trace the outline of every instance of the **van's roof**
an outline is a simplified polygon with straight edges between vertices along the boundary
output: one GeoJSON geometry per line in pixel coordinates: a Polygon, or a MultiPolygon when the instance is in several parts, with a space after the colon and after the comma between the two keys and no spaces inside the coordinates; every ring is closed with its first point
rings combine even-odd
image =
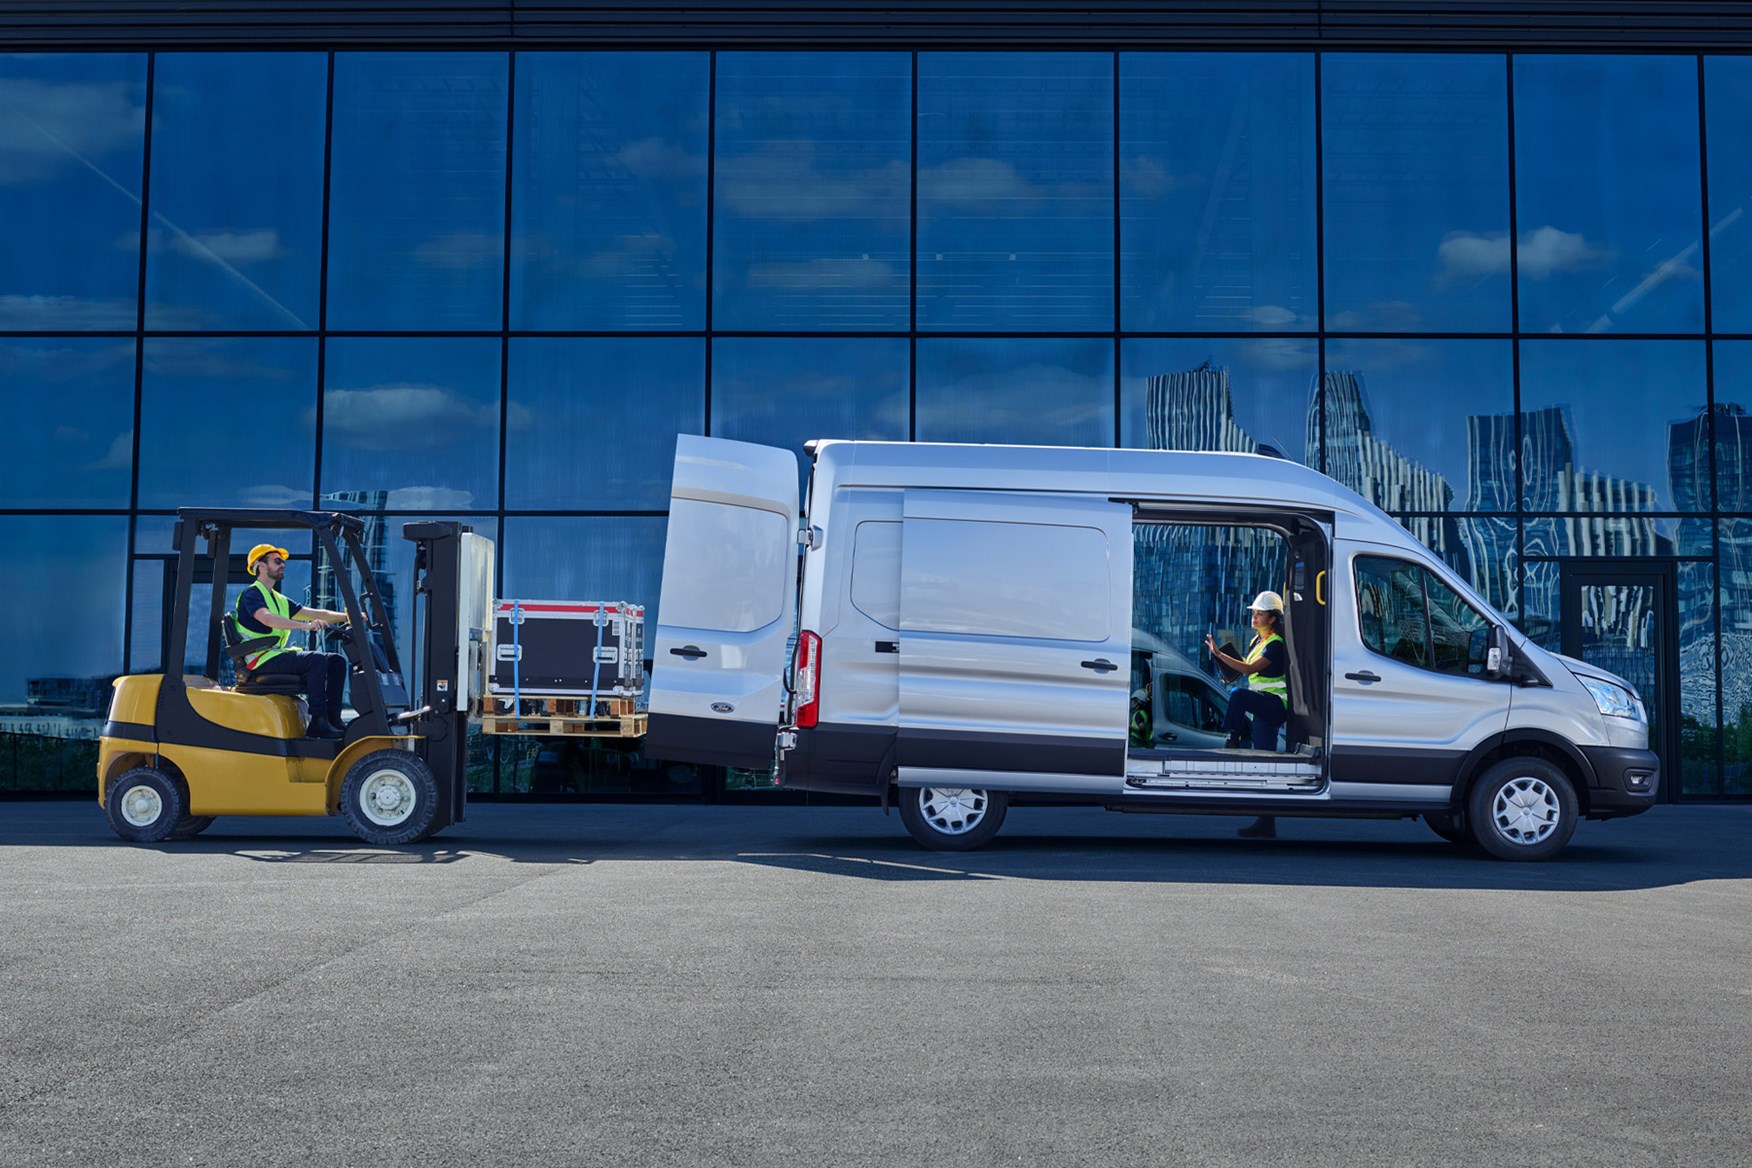
{"type": "Polygon", "coordinates": [[[1256,454],[1069,447],[822,440],[815,443],[815,491],[825,492],[841,486],[1035,491],[1238,503],[1252,506],[1281,504],[1294,509],[1328,511],[1384,520],[1401,532],[1399,525],[1356,492],[1320,472],[1293,461],[1256,454]]]}

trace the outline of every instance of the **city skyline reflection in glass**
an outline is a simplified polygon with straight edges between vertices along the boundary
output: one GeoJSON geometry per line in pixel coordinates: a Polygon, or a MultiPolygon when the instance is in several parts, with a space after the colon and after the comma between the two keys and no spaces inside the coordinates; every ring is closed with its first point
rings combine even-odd
{"type": "MultiPolygon", "coordinates": [[[[1702,342],[1630,340],[1588,341],[1537,340],[1521,342],[1521,439],[1524,509],[1531,513],[1674,511],[1707,506],[1710,469],[1707,443],[1699,436],[1707,433],[1704,349],[1702,342]]],[[[1606,554],[1574,542],[1610,538],[1617,555],[1671,554],[1657,551],[1655,530],[1596,531],[1590,526],[1572,539],[1557,528],[1552,536],[1564,545],[1536,553],[1554,555],[1606,554]]],[[[1661,524],[1658,538],[1670,540],[1669,524],[1661,524]]]]}
{"type": "Polygon", "coordinates": [[[0,384],[8,394],[7,425],[0,433],[0,499],[10,508],[128,508],[133,458],[132,423],[135,353],[132,339],[82,338],[0,338],[0,384]]]}
{"type": "Polygon", "coordinates": [[[1707,120],[1712,325],[1717,331],[1752,332],[1752,57],[1708,57],[1704,59],[1707,120]]]}
{"type": "Polygon", "coordinates": [[[320,53],[160,53],[155,68],[146,322],[147,328],[221,330],[315,330],[318,324],[324,138],[327,95],[327,57],[320,53]]]}
{"type": "Polygon", "coordinates": [[[1339,331],[1505,331],[1511,327],[1507,83],[1505,59],[1499,55],[1328,54],[1322,59],[1325,300],[1327,328],[1339,331]]]}
{"type": "Polygon", "coordinates": [[[1703,328],[1697,64],[1694,57],[1517,56],[1514,60],[1519,304],[1523,332],[1695,332],[1703,328]]]}
{"type": "Polygon", "coordinates": [[[102,53],[0,56],[0,223],[0,330],[132,330],[136,327],[146,67],[144,54],[102,53]]]}
{"type": "Polygon", "coordinates": [[[1714,446],[1717,493],[1715,505],[1724,512],[1752,512],[1752,341],[1716,341],[1713,348],[1714,400],[1714,446]]]}
{"type": "Polygon", "coordinates": [[[628,602],[644,606],[646,635],[653,638],[659,622],[658,605],[668,517],[650,516],[543,517],[506,517],[501,552],[503,563],[503,595],[531,600],[588,598],[628,602]]]}
{"type": "Polygon", "coordinates": [[[642,337],[588,338],[528,337],[510,341],[505,483],[507,508],[524,509],[667,510],[676,434],[703,432],[705,387],[705,341],[700,338],[642,337]]]}
{"type": "Polygon", "coordinates": [[[524,52],[517,54],[511,224],[511,328],[537,330],[701,329],[705,324],[709,94],[709,57],[703,53],[524,52]]]}
{"type": "Polygon", "coordinates": [[[325,506],[370,510],[450,510],[491,509],[497,506],[500,408],[500,341],[494,338],[332,338],[327,344],[324,388],[322,498],[325,506]]]}
{"type": "Polygon", "coordinates": [[[1122,342],[1122,393],[1121,444],[1129,448],[1209,451],[1256,452],[1262,444],[1302,464],[1318,467],[1319,449],[1308,441],[1310,419],[1318,420],[1315,386],[1319,352],[1312,338],[1139,338],[1122,342]]]}
{"type": "Polygon", "coordinates": [[[1314,69],[1312,54],[1128,53],[1120,57],[1120,177],[1122,322],[1125,329],[1156,331],[1305,331],[1318,325],[1314,69]]]}
{"type": "Polygon", "coordinates": [[[141,507],[170,508],[193,505],[285,508],[310,506],[314,473],[317,346],[315,338],[147,338],[143,355],[139,483],[141,507]]]}
{"type": "Polygon", "coordinates": [[[910,322],[911,56],[899,53],[773,53],[720,53],[717,61],[714,264],[714,327],[730,329],[908,329],[910,322]]]}
{"type": "Polygon", "coordinates": [[[1113,313],[1113,57],[1094,53],[921,53],[918,58],[918,124],[917,326],[921,329],[1007,330],[1110,330],[1113,313]]]}
{"type": "MultiPolygon", "coordinates": [[[[1397,339],[1329,341],[1324,386],[1326,473],[1388,511],[1512,511],[1515,506],[1515,465],[1513,433],[1513,351],[1508,341],[1397,339]]],[[[1310,430],[1310,448],[1318,437],[1310,430]]]]}
{"type": "Polygon", "coordinates": [[[958,442],[1110,447],[1113,443],[1113,345],[1108,339],[920,339],[917,344],[916,440],[927,442],[958,442]]]}
{"type": "Polygon", "coordinates": [[[502,320],[507,83],[508,57],[501,53],[344,52],[335,54],[330,225],[328,327],[335,329],[498,330],[502,320]]]}

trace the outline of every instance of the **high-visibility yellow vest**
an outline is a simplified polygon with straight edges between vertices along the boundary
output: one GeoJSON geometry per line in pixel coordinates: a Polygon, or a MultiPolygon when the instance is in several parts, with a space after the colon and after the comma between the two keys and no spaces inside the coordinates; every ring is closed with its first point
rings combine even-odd
{"type": "MultiPolygon", "coordinates": [[[[245,655],[244,667],[252,672],[272,658],[286,652],[292,630],[288,628],[269,628],[266,635],[275,638],[276,645],[257,653],[245,655]]],[[[290,601],[276,590],[266,586],[259,579],[251,586],[261,592],[265,598],[268,611],[284,619],[290,619],[290,601]]],[[[234,609],[231,618],[240,641],[258,638],[264,635],[247,628],[241,622],[238,609],[234,609]]]]}
{"type": "MultiPolygon", "coordinates": [[[[1258,673],[1247,674],[1248,688],[1253,691],[1270,694],[1280,699],[1287,706],[1287,674],[1268,676],[1258,673]]],[[[1273,642],[1282,643],[1282,637],[1275,633],[1257,639],[1245,659],[1246,664],[1252,664],[1262,657],[1267,646],[1273,642]]]]}

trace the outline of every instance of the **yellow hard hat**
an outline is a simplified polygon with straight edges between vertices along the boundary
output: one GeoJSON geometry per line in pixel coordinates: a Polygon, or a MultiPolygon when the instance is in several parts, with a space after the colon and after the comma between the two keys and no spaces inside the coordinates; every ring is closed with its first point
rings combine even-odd
{"type": "Polygon", "coordinates": [[[246,561],[246,570],[253,574],[256,568],[257,561],[269,553],[278,553],[283,559],[289,557],[287,549],[264,543],[255,546],[249,551],[246,561]]]}

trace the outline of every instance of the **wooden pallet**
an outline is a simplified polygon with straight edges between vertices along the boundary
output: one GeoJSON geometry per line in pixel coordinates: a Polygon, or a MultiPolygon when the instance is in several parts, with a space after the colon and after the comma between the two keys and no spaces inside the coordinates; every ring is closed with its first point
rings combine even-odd
{"type": "Polygon", "coordinates": [[[520,705],[502,697],[488,697],[478,715],[482,731],[488,734],[569,737],[639,737],[645,734],[647,715],[637,709],[634,698],[599,698],[593,704],[589,698],[523,698],[520,705]]]}

